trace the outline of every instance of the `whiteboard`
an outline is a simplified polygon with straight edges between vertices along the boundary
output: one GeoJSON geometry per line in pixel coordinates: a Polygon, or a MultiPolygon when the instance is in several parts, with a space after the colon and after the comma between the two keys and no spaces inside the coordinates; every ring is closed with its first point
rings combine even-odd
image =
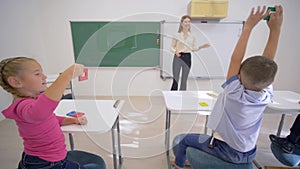
{"type": "MultiPolygon", "coordinates": [[[[199,46],[205,43],[209,43],[211,46],[207,48],[192,53],[192,64],[189,76],[189,78],[223,78],[226,76],[231,56],[233,51],[242,31],[243,27],[243,21],[228,22],[210,21],[192,21],[191,26],[191,33],[195,35],[196,39],[196,46],[199,46]]],[[[161,59],[160,63],[161,69],[161,78],[172,78],[172,65],[174,54],[175,53],[171,53],[171,45],[172,39],[175,33],[177,33],[179,25],[179,22],[161,22],[161,41],[162,39],[161,48],[161,59]]]]}

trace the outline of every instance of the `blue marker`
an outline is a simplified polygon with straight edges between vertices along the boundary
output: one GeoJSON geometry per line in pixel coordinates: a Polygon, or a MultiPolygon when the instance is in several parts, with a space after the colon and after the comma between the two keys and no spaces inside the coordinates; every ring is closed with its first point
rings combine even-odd
{"type": "Polygon", "coordinates": [[[70,112],[65,115],[70,116],[71,116],[71,117],[78,112],[74,111],[72,111],[70,112]]]}

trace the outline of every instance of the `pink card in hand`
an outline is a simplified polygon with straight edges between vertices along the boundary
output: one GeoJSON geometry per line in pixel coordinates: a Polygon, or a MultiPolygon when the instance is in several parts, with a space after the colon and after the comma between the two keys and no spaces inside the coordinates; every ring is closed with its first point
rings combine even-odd
{"type": "Polygon", "coordinates": [[[79,81],[83,81],[88,79],[88,68],[84,68],[83,71],[84,73],[80,76],[78,78],[79,81]]]}

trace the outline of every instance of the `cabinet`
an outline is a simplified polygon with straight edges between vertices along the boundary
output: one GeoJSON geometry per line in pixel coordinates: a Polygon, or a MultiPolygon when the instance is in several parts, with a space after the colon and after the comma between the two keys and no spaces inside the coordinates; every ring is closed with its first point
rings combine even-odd
{"type": "Polygon", "coordinates": [[[188,13],[192,18],[207,19],[221,19],[227,17],[228,7],[228,0],[192,0],[188,5],[188,13]]]}

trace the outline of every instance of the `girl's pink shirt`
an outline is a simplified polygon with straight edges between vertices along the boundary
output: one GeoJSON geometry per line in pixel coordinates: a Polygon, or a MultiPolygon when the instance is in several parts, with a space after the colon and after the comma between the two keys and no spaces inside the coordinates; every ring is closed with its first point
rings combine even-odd
{"type": "Polygon", "coordinates": [[[25,98],[18,100],[14,102],[6,109],[2,111],[3,114],[6,118],[15,120],[18,127],[19,133],[23,139],[24,151],[27,155],[37,156],[42,159],[53,162],[63,160],[66,156],[67,151],[66,148],[64,136],[60,127],[64,117],[56,116],[54,113],[54,111],[57,106],[59,102],[49,99],[45,94],[41,94],[36,98],[25,98]]]}

